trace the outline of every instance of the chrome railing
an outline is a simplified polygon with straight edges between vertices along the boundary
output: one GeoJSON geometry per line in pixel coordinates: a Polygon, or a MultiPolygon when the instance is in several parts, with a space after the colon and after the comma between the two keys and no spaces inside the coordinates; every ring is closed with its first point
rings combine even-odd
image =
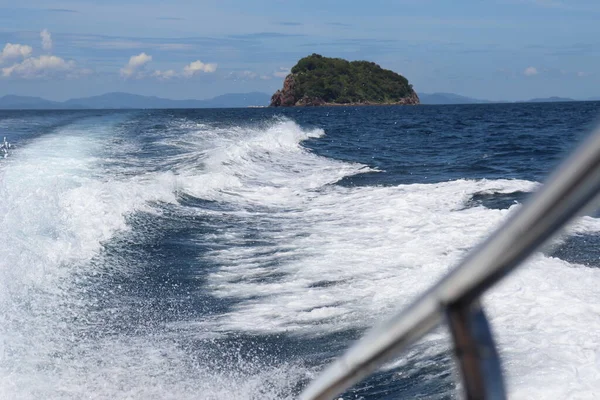
{"type": "Polygon", "coordinates": [[[529,256],[555,235],[567,222],[593,204],[600,190],[600,129],[592,135],[551,175],[546,184],[519,209],[494,233],[473,251],[455,268],[409,306],[370,331],[305,389],[300,398],[304,400],[331,399],[372,373],[379,367],[397,356],[399,352],[418,340],[445,320],[449,325],[454,343],[456,359],[460,366],[464,390],[468,399],[504,399],[505,394],[500,361],[489,325],[478,299],[488,289],[510,273],[529,256]]]}

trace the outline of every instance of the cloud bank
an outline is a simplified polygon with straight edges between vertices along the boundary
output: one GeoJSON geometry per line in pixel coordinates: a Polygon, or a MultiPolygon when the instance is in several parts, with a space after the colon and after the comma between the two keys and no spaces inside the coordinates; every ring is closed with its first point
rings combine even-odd
{"type": "Polygon", "coordinates": [[[524,75],[527,76],[533,76],[538,74],[539,73],[536,67],[530,66],[531,67],[527,67],[523,72],[524,75]]]}
{"type": "Polygon", "coordinates": [[[164,71],[156,70],[152,73],[152,76],[161,79],[166,80],[177,77],[179,74],[174,70],[172,69],[164,71]]]}
{"type": "MultiPolygon", "coordinates": [[[[13,64],[2,68],[0,75],[5,78],[35,79],[52,78],[71,78],[89,74],[90,70],[82,69],[78,68],[75,62],[71,60],[67,61],[60,57],[50,54],[42,55],[38,57],[32,57],[33,52],[32,47],[28,45],[7,43],[0,54],[0,64],[4,64],[8,62],[13,62],[13,64]]],[[[52,51],[53,44],[50,32],[46,28],[40,32],[41,43],[43,50],[49,53],[52,51]]]]}
{"type": "Polygon", "coordinates": [[[61,75],[74,76],[75,74],[76,66],[74,61],[66,61],[60,57],[49,55],[43,55],[37,58],[27,58],[24,61],[2,69],[2,76],[5,77],[17,76],[26,79],[31,79],[57,76],[61,75]]]}
{"type": "Polygon", "coordinates": [[[143,72],[145,65],[149,63],[152,59],[152,56],[147,55],[147,54],[143,52],[141,53],[130,57],[129,61],[120,71],[121,76],[125,78],[138,77],[138,78],[143,76],[143,72]]]}
{"type": "Polygon", "coordinates": [[[46,28],[40,32],[40,36],[42,41],[42,48],[46,51],[51,51],[53,43],[52,42],[51,35],[46,28]]]}
{"type": "Polygon", "coordinates": [[[209,63],[211,64],[206,64],[198,60],[185,66],[183,70],[183,76],[190,77],[200,72],[211,73],[215,72],[217,68],[217,64],[209,63]]]}
{"type": "Polygon", "coordinates": [[[21,58],[24,59],[30,57],[32,53],[32,47],[26,45],[16,44],[7,43],[4,48],[0,55],[0,64],[7,61],[21,58]]]}
{"type": "Polygon", "coordinates": [[[176,78],[190,78],[200,73],[214,73],[217,69],[217,64],[213,63],[204,63],[199,60],[194,61],[184,66],[180,73],[172,69],[163,71],[161,70],[155,70],[152,72],[147,72],[145,68],[148,63],[153,60],[151,56],[143,52],[141,53],[130,57],[129,61],[120,71],[121,76],[126,79],[131,78],[139,79],[147,77],[152,77],[164,80],[176,78]]]}

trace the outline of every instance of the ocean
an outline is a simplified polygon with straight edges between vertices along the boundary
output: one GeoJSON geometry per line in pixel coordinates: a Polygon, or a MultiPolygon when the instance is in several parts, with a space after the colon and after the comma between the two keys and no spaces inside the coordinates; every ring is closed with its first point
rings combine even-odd
{"type": "MultiPolygon", "coordinates": [[[[0,132],[13,146],[7,158],[0,158],[0,399],[293,399],[322,369],[370,327],[406,305],[453,267],[466,253],[521,205],[560,161],[592,130],[600,113],[600,102],[391,107],[335,107],[329,108],[82,111],[0,111],[0,132]]],[[[482,298],[500,348],[510,399],[587,399],[600,398],[600,214],[594,213],[579,218],[568,229],[568,234],[538,254],[482,298]]],[[[342,395],[342,399],[460,398],[448,332],[441,326],[370,378],[342,395]]]]}

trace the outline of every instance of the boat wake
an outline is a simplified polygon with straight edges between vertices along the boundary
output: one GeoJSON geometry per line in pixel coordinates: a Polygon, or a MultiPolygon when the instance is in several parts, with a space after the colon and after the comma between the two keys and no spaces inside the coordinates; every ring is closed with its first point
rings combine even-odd
{"type": "MultiPolygon", "coordinates": [[[[0,260],[0,398],[145,398],[149,399],[294,398],[310,376],[363,329],[409,301],[438,278],[517,207],[522,194],[535,190],[537,182],[513,179],[463,180],[426,184],[344,186],[335,184],[352,175],[379,173],[366,165],[318,155],[304,145],[325,138],[323,129],[306,129],[287,119],[277,118],[257,123],[230,123],[170,115],[111,114],[72,122],[23,145],[0,168],[0,232],[5,250],[0,260]]],[[[596,357],[599,340],[600,270],[552,256],[550,252],[538,255],[484,299],[499,340],[512,398],[591,397],[600,382],[596,357]]],[[[588,216],[574,223],[570,232],[583,237],[600,234],[600,220],[588,216]]],[[[442,332],[426,340],[422,357],[449,351],[442,332]]],[[[418,371],[418,365],[407,366],[405,361],[392,366],[399,374],[418,371]]],[[[450,380],[438,374],[431,379],[450,380]]]]}

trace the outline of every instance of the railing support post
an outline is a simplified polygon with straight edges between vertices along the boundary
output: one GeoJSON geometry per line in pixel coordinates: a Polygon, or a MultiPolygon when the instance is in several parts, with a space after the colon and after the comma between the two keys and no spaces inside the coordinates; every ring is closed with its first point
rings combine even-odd
{"type": "Polygon", "coordinates": [[[465,398],[469,400],[502,400],[506,399],[500,360],[488,321],[483,310],[478,302],[454,305],[448,307],[446,315],[454,343],[455,355],[460,367],[465,394],[465,398]]]}

